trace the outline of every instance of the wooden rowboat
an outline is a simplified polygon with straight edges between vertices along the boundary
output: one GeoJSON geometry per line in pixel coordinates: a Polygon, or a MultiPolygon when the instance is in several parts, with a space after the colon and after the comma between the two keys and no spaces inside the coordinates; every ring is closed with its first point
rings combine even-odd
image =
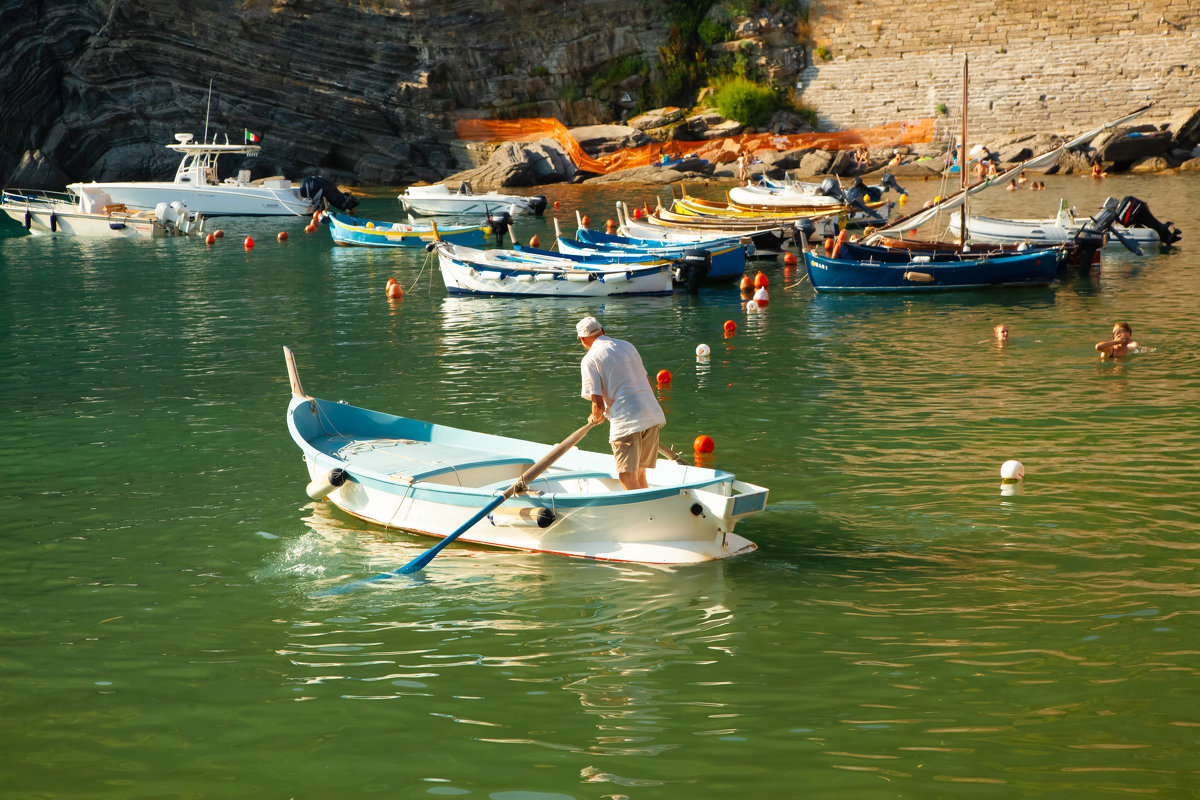
{"type": "Polygon", "coordinates": [[[668,294],[672,291],[672,261],[663,260],[628,263],[589,263],[552,254],[523,252],[511,250],[481,250],[440,241],[430,245],[436,249],[441,274],[449,294],[587,297],[668,294]]]}
{"type": "Polygon", "coordinates": [[[325,216],[329,222],[330,233],[335,244],[347,246],[398,247],[422,247],[440,237],[463,245],[481,247],[488,245],[493,231],[488,224],[456,226],[435,226],[431,224],[396,223],[375,221],[329,212],[325,216]]]}
{"type": "MultiPolygon", "coordinates": [[[[600,560],[657,564],[683,564],[720,559],[753,551],[757,545],[733,532],[737,521],[765,509],[768,489],[738,480],[730,473],[661,459],[647,473],[649,489],[621,490],[611,453],[586,452],[573,447],[536,478],[459,536],[463,542],[600,560]]],[[[327,500],[350,515],[381,526],[445,539],[512,485],[524,471],[548,453],[553,446],[410,419],[311,397],[303,392],[291,349],[283,348],[292,392],[287,414],[287,429],[302,452],[309,480],[307,492],[315,500],[327,500]]]]}

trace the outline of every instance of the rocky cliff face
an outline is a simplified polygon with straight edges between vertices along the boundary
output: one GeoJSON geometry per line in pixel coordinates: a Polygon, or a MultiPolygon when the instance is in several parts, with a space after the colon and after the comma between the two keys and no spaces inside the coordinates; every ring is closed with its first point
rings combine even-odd
{"type": "MultiPolygon", "coordinates": [[[[0,51],[10,55],[0,63],[0,176],[10,185],[62,187],[68,180],[170,178],[178,159],[163,147],[178,131],[202,136],[207,112],[209,137],[218,132],[240,142],[245,128],[263,136],[263,152],[252,166],[254,175],[319,173],[335,179],[393,184],[440,177],[455,168],[449,144],[458,116],[563,116],[556,100],[573,80],[582,84],[599,65],[628,56],[653,60],[668,31],[656,4],[619,0],[506,0],[452,4],[437,0],[214,0],[205,4],[175,0],[0,0],[0,51]]],[[[588,115],[576,102],[573,113],[588,115]]]]}

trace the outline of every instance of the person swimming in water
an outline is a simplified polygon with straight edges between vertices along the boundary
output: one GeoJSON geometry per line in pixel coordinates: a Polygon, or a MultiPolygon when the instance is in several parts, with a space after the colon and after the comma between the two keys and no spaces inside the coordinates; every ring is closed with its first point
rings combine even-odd
{"type": "Polygon", "coordinates": [[[1138,346],[1137,342],[1132,340],[1132,329],[1128,323],[1122,321],[1114,324],[1112,331],[1112,339],[1108,341],[1097,343],[1094,348],[1101,353],[1102,360],[1115,358],[1126,355],[1131,348],[1136,349],[1138,346]]]}

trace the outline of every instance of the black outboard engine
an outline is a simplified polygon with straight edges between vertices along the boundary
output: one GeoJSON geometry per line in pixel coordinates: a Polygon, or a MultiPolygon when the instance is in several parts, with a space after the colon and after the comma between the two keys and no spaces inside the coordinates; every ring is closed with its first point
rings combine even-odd
{"type": "Polygon", "coordinates": [[[908,195],[907,191],[901,187],[891,173],[884,173],[881,177],[878,186],[872,188],[872,198],[875,200],[881,199],[882,195],[889,189],[891,189],[902,195],[908,195]]]}
{"type": "Polygon", "coordinates": [[[335,183],[318,176],[307,176],[301,180],[299,190],[301,198],[309,200],[315,210],[324,210],[331,206],[345,212],[350,213],[358,204],[359,200],[352,195],[340,191],[335,183]]]}
{"type": "Polygon", "coordinates": [[[534,195],[527,198],[532,212],[537,216],[542,216],[544,211],[547,206],[547,200],[545,196],[541,195],[534,195]]]}
{"type": "MultiPolygon", "coordinates": [[[[1181,239],[1181,234],[1172,222],[1160,223],[1150,212],[1146,203],[1133,196],[1126,196],[1119,203],[1115,203],[1115,222],[1126,227],[1137,226],[1149,228],[1157,233],[1162,244],[1168,247],[1181,239]]],[[[1110,197],[1105,204],[1106,210],[1113,201],[1110,197]]]]}
{"type": "Polygon", "coordinates": [[[691,294],[697,293],[701,284],[707,276],[712,267],[712,257],[710,251],[702,249],[686,250],[676,261],[672,271],[675,282],[685,285],[687,292],[691,294]]]}
{"type": "Polygon", "coordinates": [[[855,179],[854,183],[845,193],[845,202],[850,208],[860,210],[869,216],[868,222],[886,222],[886,217],[879,215],[865,203],[878,198],[871,198],[870,191],[860,177],[855,179]]]}
{"type": "Polygon", "coordinates": [[[493,212],[489,210],[488,214],[483,224],[489,227],[495,238],[495,245],[502,248],[504,244],[504,239],[512,223],[512,216],[508,211],[504,210],[493,212]]]}
{"type": "Polygon", "coordinates": [[[796,247],[802,251],[805,249],[805,241],[810,247],[817,227],[811,218],[800,218],[794,224],[792,238],[796,247]]]}
{"type": "Polygon", "coordinates": [[[830,197],[845,202],[845,196],[837,180],[833,178],[826,178],[821,183],[817,190],[817,194],[830,197]]]}

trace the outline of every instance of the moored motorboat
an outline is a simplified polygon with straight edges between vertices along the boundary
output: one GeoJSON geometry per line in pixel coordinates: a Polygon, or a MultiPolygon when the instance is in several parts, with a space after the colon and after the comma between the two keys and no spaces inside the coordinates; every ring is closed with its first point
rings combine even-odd
{"type": "MultiPolygon", "coordinates": [[[[765,509],[768,489],[738,480],[732,473],[661,459],[646,473],[650,488],[625,491],[617,479],[612,455],[571,448],[530,483],[458,536],[462,542],[601,560],[657,564],[684,564],[720,559],[754,551],[756,545],[733,531],[739,520],[765,509]]],[[[287,412],[287,428],[304,456],[310,498],[328,501],[352,516],[383,527],[443,538],[453,535],[471,518],[513,485],[525,470],[551,452],[553,446],[402,417],[308,396],[302,389],[292,353],[284,348],[292,395],[287,412]]]]}
{"type": "MultiPolygon", "coordinates": [[[[1095,227],[1095,221],[1089,217],[1080,218],[1061,201],[1055,218],[1011,219],[966,214],[965,227],[970,241],[991,244],[1004,244],[1025,242],[1037,245],[1055,245],[1074,241],[1085,227],[1095,227]]],[[[1102,219],[1112,216],[1108,223],[1113,234],[1107,246],[1116,246],[1131,241],[1139,246],[1172,245],[1182,237],[1173,222],[1159,223],[1143,202],[1131,196],[1119,201],[1109,197],[1102,206],[1102,219]]],[[[961,211],[952,212],[950,229],[958,229],[962,224],[961,211]]]]}
{"type": "Polygon", "coordinates": [[[125,205],[129,209],[153,210],[159,203],[181,201],[193,212],[207,216],[307,216],[313,212],[313,203],[301,196],[300,188],[286,179],[279,178],[251,181],[249,169],[242,169],[234,176],[219,180],[217,166],[219,157],[231,155],[255,156],[262,149],[256,144],[237,144],[210,142],[194,142],[191,133],[176,134],[176,143],[166,147],[183,155],[172,181],[98,182],[69,184],[68,188],[78,193],[87,188],[105,192],[113,203],[125,205]]]}
{"type": "Polygon", "coordinates": [[[408,186],[397,198],[410,213],[422,215],[447,215],[492,214],[506,211],[514,215],[521,214],[541,215],[546,206],[546,198],[541,195],[526,196],[503,194],[495,192],[475,193],[469,181],[462,181],[455,192],[451,192],[447,184],[421,185],[408,186]]]}
{"type": "Polygon", "coordinates": [[[105,193],[86,185],[78,192],[53,192],[38,190],[5,189],[0,197],[0,210],[35,235],[68,235],[125,238],[154,238],[200,232],[203,226],[203,215],[191,212],[182,202],[162,203],[154,210],[130,212],[125,206],[112,203],[105,193]]]}

